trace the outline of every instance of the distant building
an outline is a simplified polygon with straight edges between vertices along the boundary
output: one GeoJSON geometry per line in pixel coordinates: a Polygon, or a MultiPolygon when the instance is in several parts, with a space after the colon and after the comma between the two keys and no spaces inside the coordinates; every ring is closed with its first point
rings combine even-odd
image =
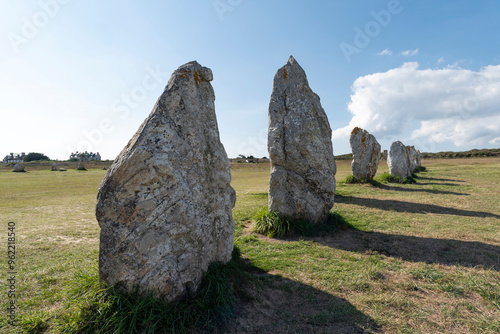
{"type": "Polygon", "coordinates": [[[71,159],[75,158],[80,160],[79,161],[87,162],[90,161],[100,161],[101,159],[99,152],[94,153],[85,151],[86,152],[78,152],[78,151],[75,153],[71,153],[70,158],[71,159]]]}
{"type": "Polygon", "coordinates": [[[5,156],[3,160],[4,163],[16,163],[23,162],[24,156],[25,158],[25,153],[23,152],[21,153],[10,153],[10,154],[5,156]]]}

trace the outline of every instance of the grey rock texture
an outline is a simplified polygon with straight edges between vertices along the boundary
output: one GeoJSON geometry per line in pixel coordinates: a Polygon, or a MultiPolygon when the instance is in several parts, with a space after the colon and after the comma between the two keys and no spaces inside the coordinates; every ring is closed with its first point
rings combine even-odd
{"type": "Polygon", "coordinates": [[[269,191],[269,210],[277,212],[285,216],[296,219],[306,219],[312,222],[324,222],[328,217],[329,210],[334,206],[336,164],[334,160],[331,138],[331,129],[326,114],[321,106],[320,99],[310,88],[304,71],[291,55],[287,64],[278,70],[274,78],[273,89],[269,109],[268,149],[271,162],[271,171],[269,191]]]}
{"type": "Polygon", "coordinates": [[[421,163],[421,153],[418,149],[416,152],[416,161],[417,167],[421,167],[422,166],[421,163]]]}
{"type": "Polygon", "coordinates": [[[387,161],[389,168],[389,173],[400,177],[404,179],[411,176],[409,156],[408,151],[405,145],[401,141],[397,141],[392,143],[388,156],[388,161],[387,161]]]}
{"type": "Polygon", "coordinates": [[[357,127],[356,127],[351,131],[350,144],[353,155],[353,160],[351,165],[354,178],[372,180],[375,175],[376,174],[380,159],[381,147],[373,135],[372,135],[365,130],[357,127]]]}
{"type": "Polygon", "coordinates": [[[14,166],[14,170],[12,171],[17,172],[25,172],[25,165],[23,164],[15,164],[14,166]]]}
{"type": "Polygon", "coordinates": [[[417,156],[417,152],[414,146],[406,146],[407,151],[409,160],[410,170],[412,174],[418,166],[418,160],[417,162],[418,157],[417,156]]]}
{"type": "Polygon", "coordinates": [[[55,164],[52,164],[51,169],[51,171],[58,171],[58,169],[57,164],[53,163],[55,164]]]}
{"type": "Polygon", "coordinates": [[[211,85],[212,71],[196,62],[190,62],[178,68],[172,75],[165,90],[158,100],[153,110],[108,170],[99,187],[96,209],[96,216],[101,228],[99,262],[100,280],[112,285],[117,285],[131,292],[137,287],[140,293],[152,293],[158,298],[173,301],[193,294],[200,285],[202,276],[211,262],[221,261],[225,263],[230,260],[233,247],[234,223],[232,217],[232,209],[235,203],[235,193],[230,184],[231,177],[227,155],[220,141],[214,105],[215,95],[211,85]]]}
{"type": "Polygon", "coordinates": [[[82,161],[80,161],[77,167],[77,170],[87,170],[85,167],[84,162],[82,161]]]}
{"type": "Polygon", "coordinates": [[[387,161],[388,155],[388,151],[386,150],[384,150],[382,154],[382,159],[386,161],[387,161]]]}

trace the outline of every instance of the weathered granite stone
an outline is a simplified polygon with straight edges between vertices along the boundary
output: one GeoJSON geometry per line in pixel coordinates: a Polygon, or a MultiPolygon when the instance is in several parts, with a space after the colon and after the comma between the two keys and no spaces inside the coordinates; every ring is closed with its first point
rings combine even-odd
{"type": "Polygon", "coordinates": [[[306,219],[312,222],[323,222],[328,218],[328,214],[334,203],[336,166],[333,153],[331,138],[331,129],[326,114],[321,106],[320,99],[310,88],[304,71],[294,58],[290,57],[287,64],[278,70],[274,78],[273,90],[269,107],[268,149],[271,163],[271,171],[269,193],[269,210],[294,219],[306,219]]]}
{"type": "Polygon", "coordinates": [[[58,171],[58,169],[57,164],[53,163],[55,164],[52,164],[51,169],[51,171],[58,171]]]}
{"type": "Polygon", "coordinates": [[[379,164],[381,147],[373,135],[372,135],[365,130],[357,127],[356,127],[351,131],[350,144],[353,155],[353,160],[351,165],[354,178],[372,180],[376,173],[379,164]]]}
{"type": "Polygon", "coordinates": [[[421,167],[422,166],[421,163],[421,153],[418,149],[416,152],[416,161],[417,167],[421,167]]]}
{"type": "Polygon", "coordinates": [[[172,75],[164,92],[160,97],[151,113],[108,170],[99,187],[96,215],[101,229],[99,262],[100,280],[112,285],[118,285],[128,291],[138,288],[139,293],[153,293],[156,297],[171,301],[193,294],[200,285],[202,276],[211,262],[221,261],[225,263],[230,260],[233,247],[234,223],[232,217],[232,208],[235,202],[235,193],[230,184],[231,177],[227,155],[220,141],[214,106],[215,95],[211,85],[212,71],[194,61],[178,68],[172,75]]]}
{"type": "Polygon", "coordinates": [[[389,153],[388,158],[389,173],[393,175],[399,176],[399,177],[404,179],[411,176],[409,156],[408,155],[408,151],[404,144],[400,140],[392,143],[389,153]]]}
{"type": "Polygon", "coordinates": [[[25,172],[25,165],[23,164],[15,164],[14,166],[14,170],[12,171],[17,172],[25,172]]]}
{"type": "Polygon", "coordinates": [[[84,165],[83,161],[80,161],[78,165],[77,170],[81,170],[85,171],[87,170],[84,165]]]}
{"type": "Polygon", "coordinates": [[[382,159],[386,161],[387,161],[388,155],[388,151],[386,150],[383,151],[382,159]]]}
{"type": "Polygon", "coordinates": [[[59,168],[59,171],[63,172],[67,170],[64,168],[59,168]]]}
{"type": "Polygon", "coordinates": [[[408,156],[409,160],[409,164],[411,173],[413,173],[417,167],[417,152],[414,146],[406,146],[408,156]]]}

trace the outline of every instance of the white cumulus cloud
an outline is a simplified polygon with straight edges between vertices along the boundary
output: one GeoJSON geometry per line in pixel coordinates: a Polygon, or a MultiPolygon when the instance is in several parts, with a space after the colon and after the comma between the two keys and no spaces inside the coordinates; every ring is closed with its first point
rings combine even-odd
{"type": "Polygon", "coordinates": [[[352,118],[348,126],[335,130],[333,136],[334,142],[342,142],[348,140],[350,132],[355,126],[363,128],[374,134],[383,146],[390,145],[390,141],[397,140],[407,141],[411,144],[419,143],[421,148],[428,151],[434,151],[461,148],[465,149],[498,146],[500,130],[500,65],[487,66],[477,71],[459,68],[427,69],[419,69],[418,62],[410,62],[386,72],[367,75],[356,79],[352,87],[351,101],[348,106],[352,118]]]}

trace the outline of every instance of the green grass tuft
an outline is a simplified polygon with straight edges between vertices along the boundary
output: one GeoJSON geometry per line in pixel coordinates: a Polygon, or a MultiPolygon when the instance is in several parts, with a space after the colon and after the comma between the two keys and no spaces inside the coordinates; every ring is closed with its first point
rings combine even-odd
{"type": "Polygon", "coordinates": [[[234,317],[234,307],[238,293],[235,289],[241,284],[244,273],[239,250],[235,248],[232,259],[228,264],[212,263],[203,277],[201,285],[195,296],[178,302],[170,303],[155,298],[151,295],[140,295],[136,293],[127,294],[113,287],[103,289],[99,287],[99,279],[97,271],[77,273],[71,287],[68,300],[74,301],[78,300],[80,304],[77,312],[71,316],[65,317],[59,329],[63,332],[94,333],[185,333],[194,328],[204,328],[208,330],[213,330],[222,326],[227,319],[234,317]]]}
{"type": "Polygon", "coordinates": [[[354,175],[350,175],[345,179],[344,183],[349,184],[360,184],[371,183],[371,180],[365,179],[360,179],[354,176],[354,175]]]}
{"type": "Polygon", "coordinates": [[[427,171],[426,167],[420,166],[418,167],[416,167],[413,173],[426,172],[427,172],[427,171]]]}
{"type": "Polygon", "coordinates": [[[413,173],[411,177],[404,178],[404,179],[398,176],[390,174],[387,172],[380,176],[380,180],[383,182],[393,183],[408,184],[414,184],[416,183],[413,173]]]}
{"type": "Polygon", "coordinates": [[[297,235],[300,236],[313,236],[324,235],[328,233],[352,227],[339,213],[329,213],[328,220],[324,223],[312,223],[304,219],[292,219],[281,215],[273,211],[269,212],[267,206],[260,208],[253,218],[255,221],[254,232],[265,235],[272,238],[275,237],[284,237],[297,235]]]}

